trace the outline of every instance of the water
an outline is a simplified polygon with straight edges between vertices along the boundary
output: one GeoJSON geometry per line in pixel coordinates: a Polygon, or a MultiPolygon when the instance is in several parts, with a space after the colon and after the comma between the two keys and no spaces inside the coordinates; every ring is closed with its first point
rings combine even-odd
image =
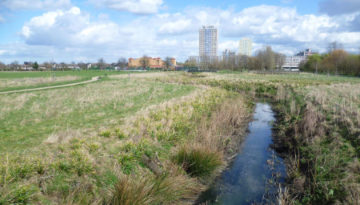
{"type": "Polygon", "coordinates": [[[269,147],[272,142],[272,124],[275,120],[273,112],[270,105],[257,102],[253,121],[249,123],[249,134],[243,143],[238,155],[228,169],[224,171],[211,187],[200,196],[196,204],[204,203],[209,204],[239,205],[244,204],[269,204],[274,203],[279,185],[278,184],[283,182],[286,175],[285,167],[282,159],[276,155],[273,150],[269,147]]]}

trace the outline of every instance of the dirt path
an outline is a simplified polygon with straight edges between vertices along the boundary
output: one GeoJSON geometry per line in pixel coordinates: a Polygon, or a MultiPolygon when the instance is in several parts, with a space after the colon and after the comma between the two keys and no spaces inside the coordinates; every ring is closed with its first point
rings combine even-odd
{"type": "Polygon", "coordinates": [[[80,82],[67,84],[54,86],[50,86],[37,88],[25,89],[20,90],[6,91],[0,92],[0,94],[5,94],[18,93],[22,92],[35,91],[51,89],[56,88],[68,87],[78,85],[85,84],[97,81],[101,78],[99,77],[94,77],[90,80],[80,82]]]}

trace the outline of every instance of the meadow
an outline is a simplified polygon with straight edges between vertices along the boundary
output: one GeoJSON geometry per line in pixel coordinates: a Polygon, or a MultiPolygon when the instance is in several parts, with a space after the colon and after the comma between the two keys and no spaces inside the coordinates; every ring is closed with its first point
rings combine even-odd
{"type": "MultiPolygon", "coordinates": [[[[59,85],[89,80],[93,77],[100,76],[106,76],[116,74],[121,74],[120,72],[112,71],[102,71],[91,70],[87,71],[53,71],[31,72],[0,72],[0,92],[5,91],[26,89],[27,88],[35,88],[48,86],[59,85]]],[[[123,75],[127,72],[121,72],[123,75]]]]}
{"type": "MultiPolygon", "coordinates": [[[[0,204],[65,204],[192,204],[198,195],[229,163],[246,135],[247,124],[251,118],[254,102],[260,99],[269,101],[277,113],[277,120],[275,124],[274,147],[286,160],[288,178],[285,190],[278,197],[285,204],[307,204],[326,203],[357,204],[360,199],[360,141],[359,137],[360,117],[360,78],[309,74],[261,74],[246,72],[192,73],[179,72],[137,73],[122,75],[118,73],[84,72],[57,72],[58,79],[73,77],[79,79],[91,76],[104,76],[100,81],[79,86],[14,94],[0,95],[0,204]]],[[[22,86],[35,86],[27,83],[28,79],[50,78],[43,72],[0,73],[0,79],[10,81],[24,79],[22,86]]]]}

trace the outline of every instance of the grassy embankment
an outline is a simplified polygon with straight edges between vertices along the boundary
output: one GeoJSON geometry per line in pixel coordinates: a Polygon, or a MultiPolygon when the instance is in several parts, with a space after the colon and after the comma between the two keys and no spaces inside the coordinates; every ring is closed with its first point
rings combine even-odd
{"type": "Polygon", "coordinates": [[[226,91],[222,89],[184,85],[170,84],[153,81],[154,77],[142,78],[133,76],[130,78],[122,77],[71,88],[6,95],[0,97],[1,105],[0,188],[0,204],[23,203],[60,204],[97,204],[101,203],[118,204],[159,204],[190,203],[206,182],[210,178],[226,163],[224,159],[234,154],[245,129],[251,108],[242,97],[235,93],[226,91]]]}
{"type": "Polygon", "coordinates": [[[192,75],[177,78],[159,79],[161,81],[175,81],[187,84],[205,84],[243,93],[248,96],[269,98],[278,114],[278,120],[276,126],[275,148],[285,156],[288,169],[288,186],[280,198],[285,204],[360,204],[360,164],[359,160],[360,148],[360,97],[359,93],[360,85],[360,78],[305,74],[273,75],[262,75],[247,73],[226,73],[224,74],[199,74],[197,79],[192,75]]]}

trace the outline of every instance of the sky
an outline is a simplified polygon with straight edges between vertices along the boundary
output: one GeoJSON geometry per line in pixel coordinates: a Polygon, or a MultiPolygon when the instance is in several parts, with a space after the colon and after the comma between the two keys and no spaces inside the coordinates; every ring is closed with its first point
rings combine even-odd
{"type": "Polygon", "coordinates": [[[25,61],[83,62],[95,62],[101,57],[107,62],[115,62],[121,57],[127,58],[131,57],[136,58],[145,55],[164,58],[168,56],[175,57],[179,61],[184,61],[190,56],[198,56],[198,30],[203,25],[213,25],[218,29],[219,37],[218,55],[226,49],[237,51],[239,39],[246,37],[253,40],[253,53],[269,45],[276,51],[288,55],[292,55],[307,48],[320,52],[326,52],[329,43],[335,41],[341,44],[346,51],[353,53],[360,53],[360,0],[0,0],[0,61],[10,63],[16,60],[21,63],[25,61]]]}

